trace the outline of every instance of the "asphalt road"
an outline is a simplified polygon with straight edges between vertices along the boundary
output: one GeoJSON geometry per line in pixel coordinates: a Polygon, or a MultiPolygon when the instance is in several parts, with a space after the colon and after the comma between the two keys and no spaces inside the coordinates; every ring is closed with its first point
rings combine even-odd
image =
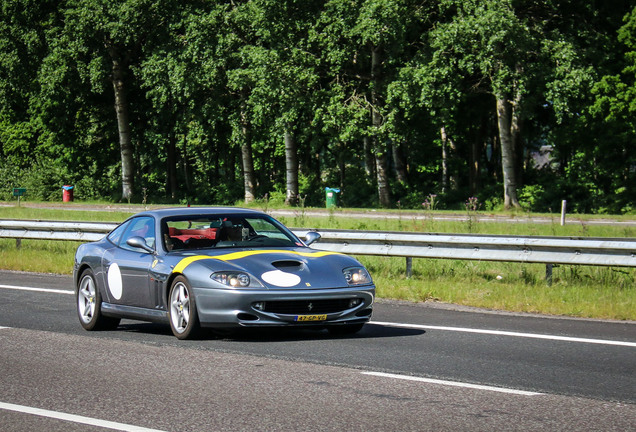
{"type": "Polygon", "coordinates": [[[195,341],[177,341],[166,326],[126,321],[115,332],[85,332],[76,320],[70,277],[0,271],[0,430],[13,431],[131,430],[200,431],[225,430],[376,430],[381,431],[464,430],[636,430],[636,324],[504,314],[398,302],[377,302],[372,322],[354,337],[334,337],[323,331],[248,331],[224,340],[211,336],[195,341]],[[24,290],[17,287],[40,288],[53,291],[24,290]]]}

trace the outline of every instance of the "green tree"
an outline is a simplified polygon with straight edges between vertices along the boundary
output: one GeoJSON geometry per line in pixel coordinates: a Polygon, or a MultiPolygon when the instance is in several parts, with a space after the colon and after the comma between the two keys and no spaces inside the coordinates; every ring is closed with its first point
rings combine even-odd
{"type": "Polygon", "coordinates": [[[444,2],[445,17],[431,34],[431,43],[434,53],[427,69],[436,71],[442,80],[460,74],[467,85],[461,93],[473,91],[491,94],[497,118],[505,208],[519,207],[517,189],[522,185],[523,159],[527,136],[524,132],[525,125],[545,105],[550,106],[559,117],[568,107],[568,101],[572,94],[581,90],[592,81],[593,77],[590,67],[582,62],[579,50],[567,30],[572,27],[571,6],[540,2],[488,1],[475,1],[461,2],[451,0],[444,2]]]}
{"type": "Polygon", "coordinates": [[[625,54],[624,68],[620,74],[604,76],[595,86],[594,92],[597,96],[593,109],[595,113],[605,114],[605,120],[610,121],[619,120],[631,129],[632,133],[636,134],[636,7],[624,18],[624,24],[618,32],[618,40],[626,46],[627,50],[625,54]]]}
{"type": "Polygon", "coordinates": [[[120,147],[122,198],[131,200],[134,189],[135,167],[132,131],[131,108],[135,101],[131,101],[130,97],[138,86],[137,78],[133,73],[133,68],[140,63],[146,46],[156,40],[163,39],[156,33],[164,30],[169,16],[174,12],[175,8],[172,2],[147,0],[127,0],[114,2],[103,0],[68,0],[64,6],[64,26],[53,42],[49,62],[56,63],[65,70],[77,70],[81,78],[90,84],[93,93],[102,94],[107,91],[106,83],[110,83],[110,91],[112,95],[120,147]]]}
{"type": "Polygon", "coordinates": [[[46,32],[57,23],[56,2],[44,1],[22,0],[18,1],[3,1],[0,6],[0,141],[6,162],[22,165],[28,165],[38,146],[38,137],[43,131],[36,116],[32,115],[31,108],[32,102],[39,94],[38,72],[42,60],[47,54],[46,32]]]}
{"type": "MultiPolygon", "coordinates": [[[[190,161],[187,155],[187,141],[191,130],[200,130],[202,124],[212,128],[219,117],[218,109],[223,61],[216,56],[219,43],[219,32],[223,11],[217,5],[205,4],[198,2],[184,2],[178,5],[164,24],[165,31],[154,36],[153,44],[144,45],[144,56],[132,71],[139,77],[139,85],[150,105],[147,129],[143,134],[146,147],[159,149],[159,162],[165,163],[165,177],[160,170],[154,169],[156,178],[166,178],[161,187],[165,187],[166,194],[172,201],[192,193],[190,161]],[[179,186],[184,182],[185,188],[179,186]]],[[[205,151],[199,151],[198,158],[194,160],[194,165],[205,165],[210,168],[205,151]]]]}
{"type": "Polygon", "coordinates": [[[618,31],[618,40],[626,49],[623,61],[618,60],[622,67],[621,73],[603,76],[594,87],[593,92],[596,98],[590,110],[595,119],[602,119],[604,127],[603,132],[607,139],[599,139],[596,147],[585,156],[595,162],[594,172],[602,171],[602,179],[597,179],[594,183],[596,187],[606,184],[600,191],[608,210],[614,212],[626,212],[635,210],[636,194],[632,186],[636,180],[636,151],[634,144],[636,133],[636,7],[623,18],[623,25],[618,31]]]}
{"type": "Polygon", "coordinates": [[[546,210],[565,197],[579,210],[626,211],[633,207],[634,155],[634,5],[627,0],[608,3],[471,0],[416,1],[412,0],[327,0],[309,3],[299,0],[236,0],[232,2],[131,0],[66,0],[61,2],[17,0],[0,2],[0,139],[3,155],[0,165],[5,184],[23,180],[42,185],[37,196],[57,197],[60,184],[73,182],[86,197],[114,196],[129,199],[143,189],[160,199],[231,203],[272,194],[292,205],[301,194],[317,205],[323,198],[321,185],[341,185],[344,205],[420,205],[427,193],[442,193],[441,204],[461,206],[468,194],[514,207],[532,194],[531,204],[546,210]],[[531,152],[541,146],[552,148],[553,164],[540,170],[533,168],[531,152]]]}
{"type": "Polygon", "coordinates": [[[350,148],[355,140],[366,144],[356,155],[365,156],[367,144],[373,156],[373,169],[367,169],[367,173],[376,172],[377,197],[381,205],[388,208],[392,201],[388,161],[391,155],[387,119],[389,109],[386,104],[387,98],[387,88],[398,72],[398,68],[410,46],[407,38],[413,18],[417,16],[418,4],[414,2],[395,0],[370,0],[353,2],[342,0],[332,0],[326,4],[312,31],[311,39],[321,54],[321,73],[326,92],[325,104],[320,112],[323,116],[320,122],[340,136],[350,148]]]}

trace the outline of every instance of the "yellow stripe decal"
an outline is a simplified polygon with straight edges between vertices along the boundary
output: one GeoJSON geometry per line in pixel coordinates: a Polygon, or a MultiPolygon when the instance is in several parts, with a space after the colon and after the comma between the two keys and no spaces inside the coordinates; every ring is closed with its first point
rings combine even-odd
{"type": "Polygon", "coordinates": [[[235,260],[255,255],[268,254],[275,254],[279,253],[286,254],[293,254],[305,257],[318,258],[330,255],[339,255],[341,253],[324,251],[312,252],[302,252],[282,250],[254,250],[250,251],[246,251],[229,253],[224,255],[215,256],[201,255],[191,256],[183,259],[174,267],[173,272],[182,273],[187,266],[196,261],[207,259],[215,259],[225,261],[235,260]]]}

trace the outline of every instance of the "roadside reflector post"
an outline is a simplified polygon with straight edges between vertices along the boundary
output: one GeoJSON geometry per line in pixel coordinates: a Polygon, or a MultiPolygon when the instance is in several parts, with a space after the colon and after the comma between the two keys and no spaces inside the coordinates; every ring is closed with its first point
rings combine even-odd
{"type": "Polygon", "coordinates": [[[565,225],[565,221],[566,213],[567,202],[566,200],[562,200],[561,216],[560,225],[563,226],[565,225]]]}

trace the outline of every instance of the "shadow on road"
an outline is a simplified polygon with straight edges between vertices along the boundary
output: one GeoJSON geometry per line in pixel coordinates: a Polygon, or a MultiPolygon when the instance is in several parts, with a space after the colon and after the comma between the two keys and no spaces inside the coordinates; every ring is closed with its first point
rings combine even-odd
{"type": "Polygon", "coordinates": [[[259,342],[263,343],[274,342],[313,340],[356,339],[370,339],[399,337],[416,336],[424,334],[425,330],[390,327],[368,323],[358,333],[346,335],[338,335],[332,334],[325,329],[319,327],[315,328],[277,328],[261,329],[257,328],[251,329],[241,329],[225,333],[216,333],[217,337],[234,342],[259,342]]]}
{"type": "MultiPolygon", "coordinates": [[[[424,334],[424,330],[393,327],[368,323],[358,333],[347,335],[336,335],[329,333],[326,329],[318,327],[314,328],[288,328],[284,327],[274,328],[244,328],[233,330],[218,330],[204,329],[198,340],[222,340],[230,342],[259,342],[263,343],[274,342],[313,340],[358,339],[372,339],[417,336],[424,334]]],[[[115,332],[119,331],[130,333],[164,336],[173,337],[169,325],[163,324],[139,322],[122,322],[115,332]]]]}

